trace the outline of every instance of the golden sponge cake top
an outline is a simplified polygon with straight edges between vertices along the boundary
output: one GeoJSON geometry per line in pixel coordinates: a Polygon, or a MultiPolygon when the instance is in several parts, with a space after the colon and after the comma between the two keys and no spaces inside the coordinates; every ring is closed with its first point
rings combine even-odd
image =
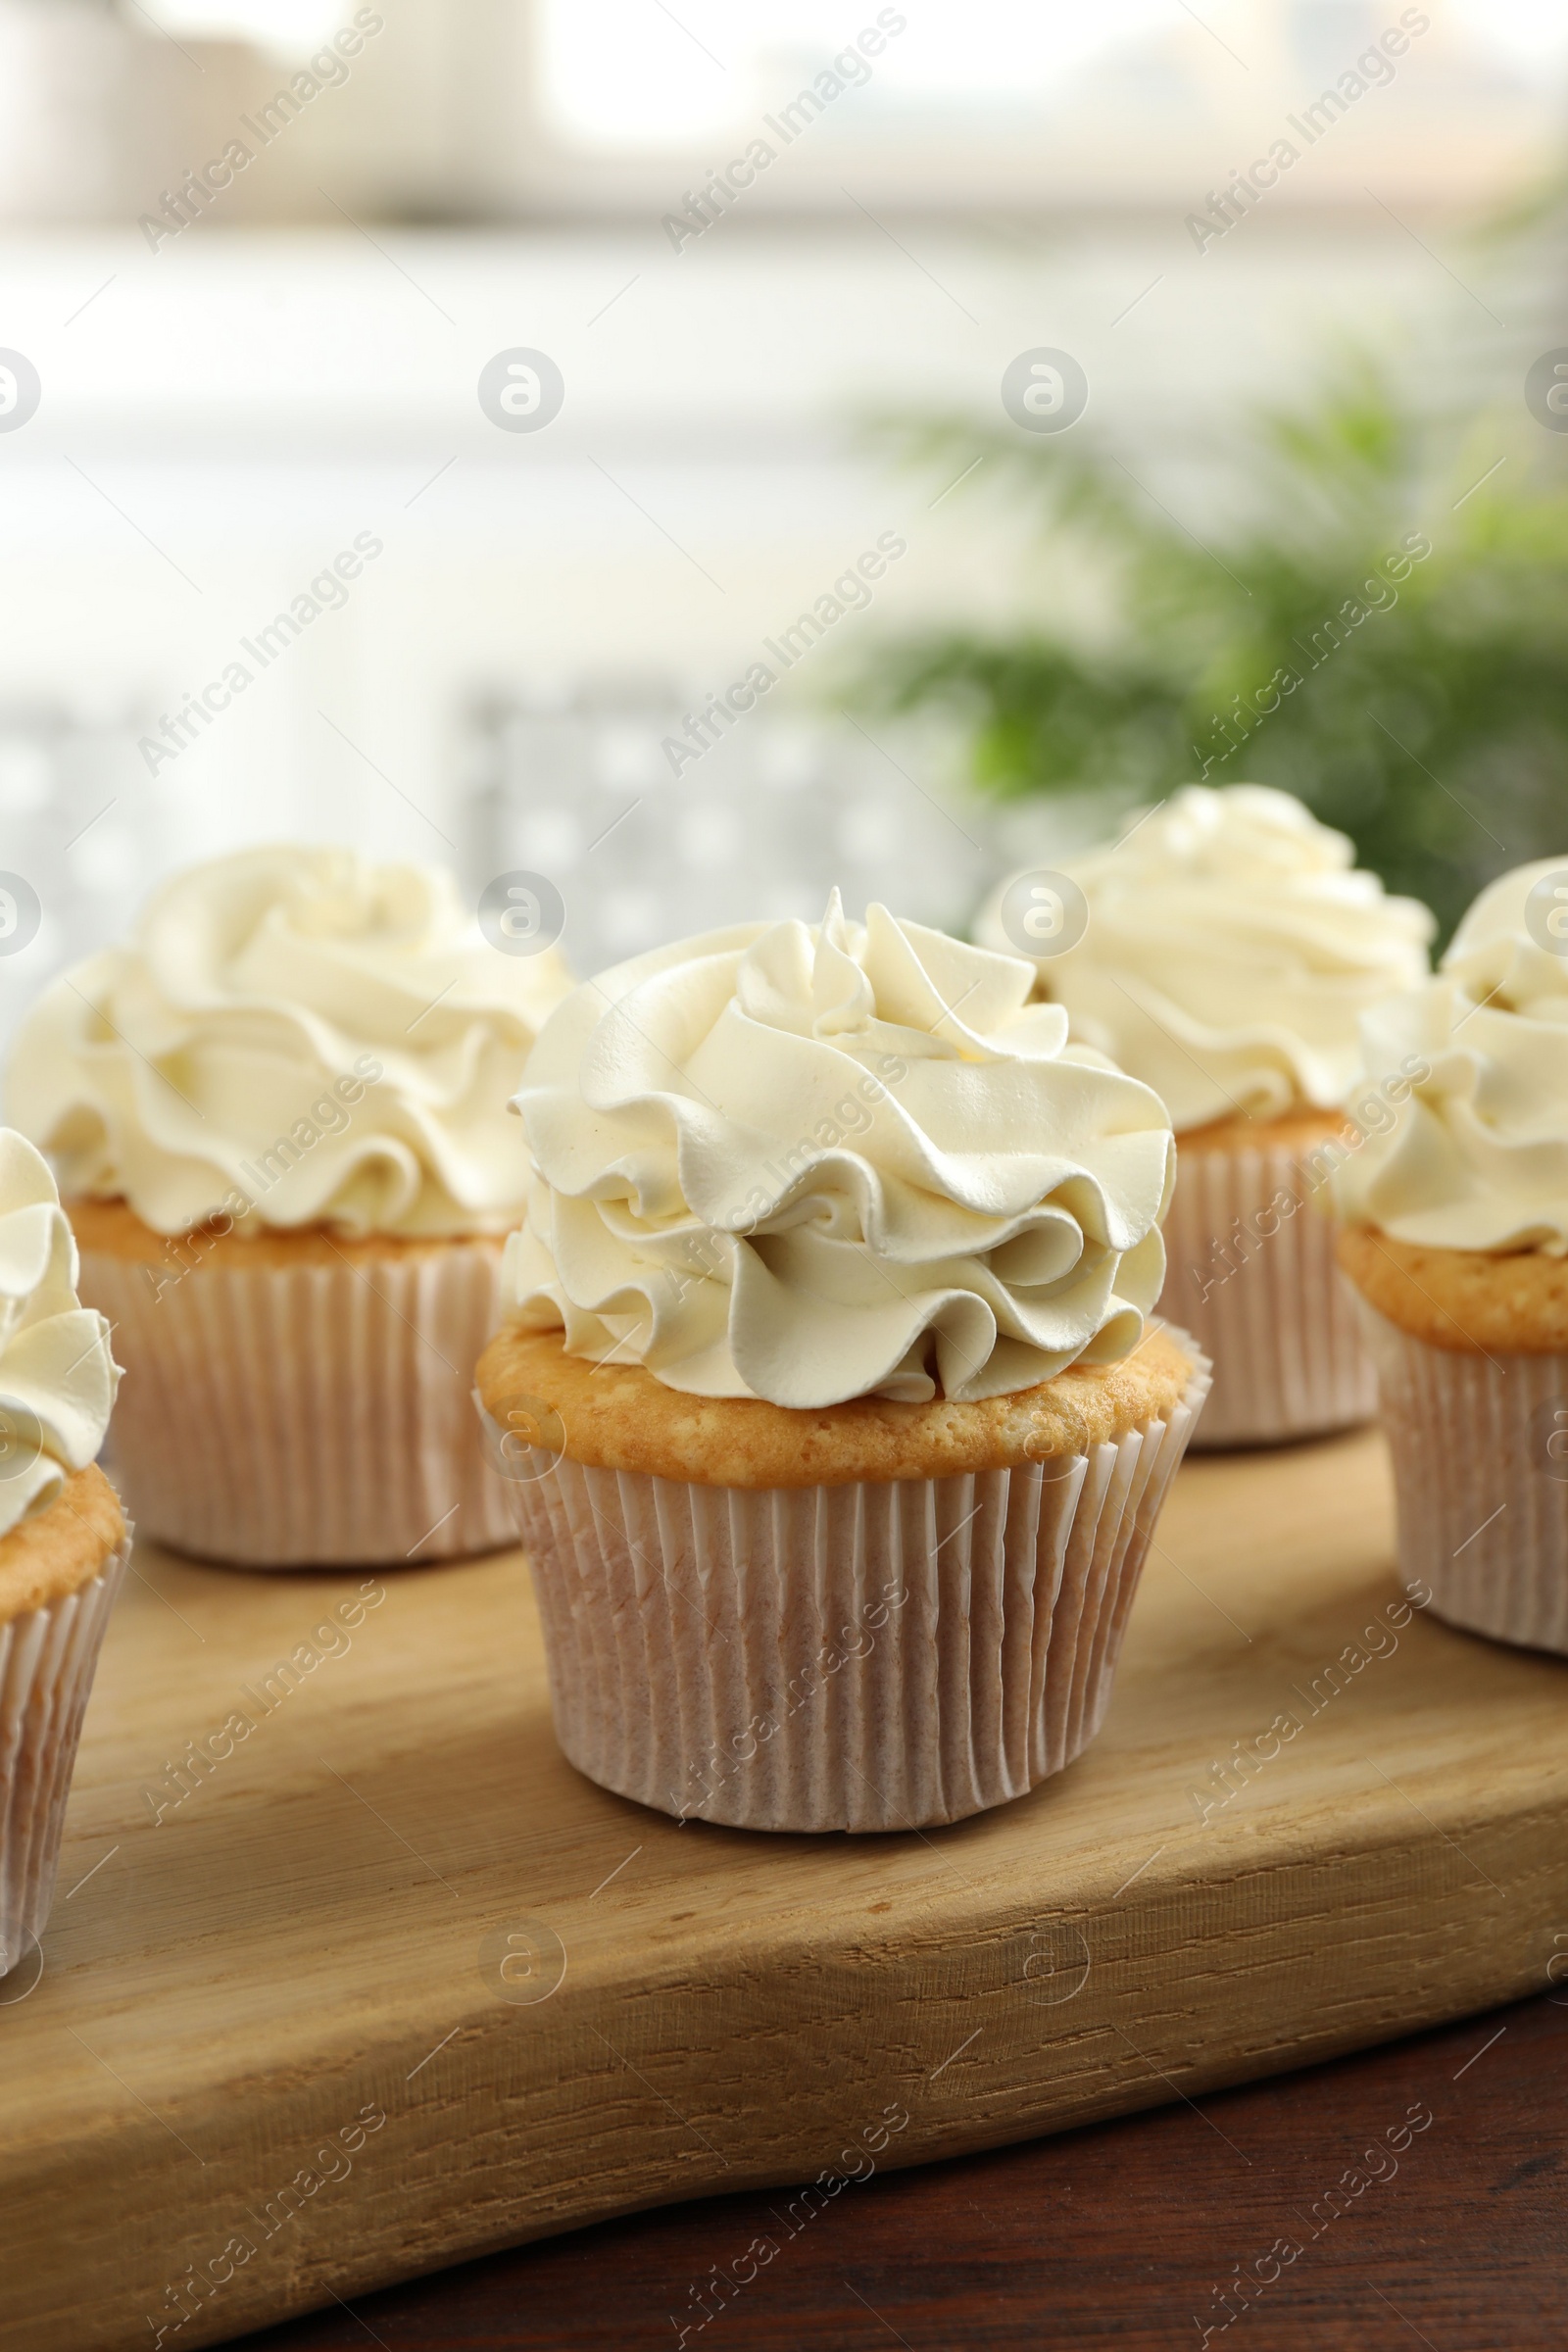
{"type": "Polygon", "coordinates": [[[95,1464],[73,1474],[51,1507],[12,1528],[0,1541],[0,1624],[51,1603],[81,1588],[102,1571],[123,1540],[126,1524],[115,1490],[95,1464]]]}
{"type": "Polygon", "coordinates": [[[1170,1411],[1183,1396],[1196,1368],[1192,1347],[1161,1326],[1152,1326],[1133,1354],[1106,1366],[1076,1366],[1035,1387],[983,1400],[902,1404],[871,1396],[812,1409],[786,1408],[760,1399],[694,1396],[665,1387],[640,1364],[592,1363],[565,1353],[563,1333],[509,1326],[492,1341],[477,1366],[477,1385],[488,1413],[524,1443],[592,1466],[706,1485],[760,1490],[959,1475],[1067,1457],[1170,1411]]]}
{"type": "Polygon", "coordinates": [[[1487,1251],[1409,1244],[1368,1226],[1343,1228],[1338,1240],[1339,1260],[1364,1298],[1384,1317],[1413,1337],[1451,1352],[1568,1353],[1568,1258],[1540,1250],[1487,1251]]]}

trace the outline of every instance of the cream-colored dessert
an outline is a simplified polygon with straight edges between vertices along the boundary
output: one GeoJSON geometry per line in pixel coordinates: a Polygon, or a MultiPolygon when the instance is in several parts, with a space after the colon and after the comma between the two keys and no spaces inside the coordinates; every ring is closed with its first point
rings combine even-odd
{"type": "Polygon", "coordinates": [[[1097,1729],[1152,1522],[1207,1382],[1192,1344],[1146,1326],[1164,1272],[1159,1227],[1173,1172],[1169,1120],[1152,1092],[1068,1037],[1060,1008],[1030,1004],[1032,969],[871,908],[863,925],[846,920],[835,897],[822,923],[748,924],[622,964],[573,993],[542,1031],[517,1096],[535,1170],[525,1225],[507,1249],[508,1326],[480,1361],[478,1385],[525,1516],[549,1648],[558,1732],[568,1757],[593,1779],[666,1810],[770,1829],[885,1829],[954,1819],[1018,1794],[1075,1755],[1097,1729]]]}
{"type": "MultiPolygon", "coordinates": [[[[1073,1036],[1099,1048],[1162,1097],[1177,1132],[1179,1180],[1165,1231],[1169,1269],[1160,1310],[1194,1333],[1215,1361],[1214,1386],[1198,1443],[1206,1446],[1271,1442],[1351,1424],[1375,1409],[1373,1375],[1334,1262],[1332,1227],[1319,1210],[1336,1140],[1360,1135],[1358,1016],[1384,997],[1424,978],[1434,918],[1414,901],[1389,897],[1375,874],[1353,868],[1353,847],[1289,795],[1262,786],[1192,787],[1125,824],[1120,841],[1064,862],[1061,870],[1082,894],[1082,934],[1059,954],[1037,956],[1039,992],[1067,1012],[1073,1036]]],[[[987,906],[979,934],[992,947],[1006,945],[1010,884],[987,906]]]]}
{"type": "Polygon", "coordinates": [[[1528,864],[1491,883],[1464,917],[1435,978],[1379,1005],[1361,1024],[1368,1072],[1375,1085],[1408,1079],[1396,1117],[1335,1175],[1341,1259],[1361,1297],[1395,1462],[1402,1568],[1432,1585],[1436,1608],[1455,1622],[1503,1639],[1568,1652],[1568,858],[1528,864]]]}
{"type": "Polygon", "coordinates": [[[127,1534],[119,1501],[96,1463],[120,1380],[103,1317],[81,1306],[75,1292],[75,1249],[49,1168],[19,1134],[0,1128],[0,1975],[29,1958],[47,1920],[81,1722],[107,1620],[124,1566],[127,1534]]]}
{"type": "Polygon", "coordinates": [[[224,858],[179,876],[152,898],[131,939],[65,975],[35,1006],[17,1039],[7,1086],[11,1115],[55,1159],[81,1242],[83,1294],[113,1318],[133,1380],[122,1423],[130,1505],[146,1532],[201,1555],[252,1566],[438,1558],[498,1545],[513,1536],[506,1496],[475,1445],[466,1392],[472,1356],[495,1322],[503,1237],[521,1215],[526,1157],[509,1101],[542,1019],[570,984],[559,954],[508,956],[479,939],[447,873],[410,865],[372,866],[348,850],[278,845],[224,858]]]}

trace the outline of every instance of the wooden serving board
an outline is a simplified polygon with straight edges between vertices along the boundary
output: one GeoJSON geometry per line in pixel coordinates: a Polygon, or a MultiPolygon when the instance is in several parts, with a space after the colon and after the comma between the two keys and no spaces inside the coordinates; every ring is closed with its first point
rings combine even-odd
{"type": "Polygon", "coordinates": [[[111,1633],[88,1718],[43,1966],[0,1984],[0,2346],[21,2351],[217,2342],[293,2312],[615,2211],[707,2192],[922,2161],[1168,2100],[1400,2034],[1539,1986],[1568,1933],[1568,1663],[1498,1648],[1399,1609],[1382,1443],[1368,1435],[1280,1452],[1189,1463],[1159,1527],[1107,1724],[1089,1755],[1026,1800],[946,1831],[873,1839],[766,1838],[651,1815],[579,1780],[553,1745],[535,1612],[521,1557],[388,1574],[359,1624],[318,1635],[360,1577],[222,1574],[143,1547],[111,1633]],[[165,1768],[241,1710],[256,1724],[178,1802],[165,1768]]]}

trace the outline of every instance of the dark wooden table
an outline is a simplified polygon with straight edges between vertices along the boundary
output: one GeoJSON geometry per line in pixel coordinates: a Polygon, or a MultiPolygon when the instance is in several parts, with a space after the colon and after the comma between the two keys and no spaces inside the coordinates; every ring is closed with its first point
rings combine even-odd
{"type": "Polygon", "coordinates": [[[1315,2069],[991,2153],[884,2175],[851,2186],[790,2235],[787,2188],[663,2208],[466,2265],[245,2339],[250,2352],[346,2352],[376,2342],[392,2352],[607,2352],[686,2344],[696,2352],[868,2352],[897,2341],[912,2352],[1111,2344],[1142,2352],[1223,2344],[1228,2352],[1563,2352],[1568,2345],[1568,1984],[1556,1993],[1315,2069]],[[1231,2323],[1219,2298],[1238,2273],[1251,2281],[1250,2304],[1230,2296],[1231,2323]],[[721,2304],[713,2278],[754,2275],[721,2304]]]}

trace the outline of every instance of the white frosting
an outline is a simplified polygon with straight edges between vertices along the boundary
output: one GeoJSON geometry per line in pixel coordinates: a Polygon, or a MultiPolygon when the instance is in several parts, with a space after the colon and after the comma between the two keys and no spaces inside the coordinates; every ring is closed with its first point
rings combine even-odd
{"type": "Polygon", "coordinates": [[[871,1394],[907,1401],[986,1397],[1038,1384],[1075,1361],[1108,1362],[1134,1348],[1163,1281],[1162,1217],[1173,1178],[1174,1147],[1159,1101],[1090,1050],[1068,1047],[1061,1009],[1029,1003],[1033,969],[871,908],[864,926],[845,920],[835,894],[820,927],[791,921],[722,930],[635,958],[576,990],[550,1019],[528,1062],[517,1101],[538,1172],[524,1229],[509,1242],[506,1283],[512,1310],[533,1328],[564,1327],[566,1348],[587,1358],[641,1362],[672,1390],[811,1407],[871,1394]]]}
{"type": "Polygon", "coordinates": [[[281,846],[253,849],[190,870],[154,895],[129,946],[106,951],[54,984],[22,1027],[7,1088],[10,1114],[58,1163],[67,1196],[123,1197],[146,1225],[172,1235],[221,1211],[281,1229],[327,1221],[348,1232],[434,1235],[505,1229],[520,1216],[526,1160],[509,1102],[543,1017],[571,985],[558,953],[513,957],[480,941],[446,871],[410,865],[371,866],[349,850],[281,846]]]}
{"type": "MultiPolygon", "coordinates": [[[[1235,1115],[1267,1118],[1302,1105],[1343,1105],[1359,1070],[1357,1019],[1371,1004],[1424,977],[1434,918],[1415,901],[1388,897],[1375,874],[1352,869],[1353,846],[1287,794],[1260,786],[1186,787],[1152,812],[1130,818],[1118,843],[1060,864],[1089,903],[1088,928],[1078,945],[1038,964],[1042,992],[1067,1008],[1073,1036],[1100,1049],[1162,1096],[1178,1132],[1235,1115]]],[[[988,946],[1005,948],[999,891],[982,917],[978,934],[988,946]]]]}
{"type": "Polygon", "coordinates": [[[1568,857],[1526,865],[1494,881],[1470,907],[1431,982],[1377,1006],[1361,1023],[1367,1071],[1396,1105],[1383,1132],[1371,1134],[1334,1180],[1339,1213],[1411,1244],[1481,1250],[1535,1248],[1555,1255],[1568,1254],[1568,959],[1542,947],[1526,925],[1526,904],[1535,885],[1548,875],[1568,874],[1568,857]],[[1424,1067],[1406,1094],[1398,1079],[1424,1067]]]}
{"type": "Polygon", "coordinates": [[[74,1241],[47,1163],[30,1144],[11,1129],[0,1128],[0,1537],[56,1501],[69,1475],[94,1460],[102,1445],[121,1375],[110,1354],[109,1327],[102,1315],[81,1306],[76,1295],[77,1259],[74,1241]]]}

